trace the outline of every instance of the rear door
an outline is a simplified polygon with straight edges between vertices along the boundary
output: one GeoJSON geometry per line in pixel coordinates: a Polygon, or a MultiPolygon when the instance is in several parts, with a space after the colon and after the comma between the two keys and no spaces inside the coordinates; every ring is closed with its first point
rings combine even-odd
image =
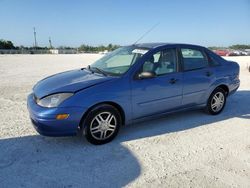
{"type": "Polygon", "coordinates": [[[199,48],[187,47],[185,46],[180,48],[180,55],[182,60],[183,78],[183,96],[182,105],[185,107],[193,106],[205,103],[207,99],[205,97],[208,90],[214,78],[215,78],[213,69],[209,67],[207,58],[205,54],[201,48],[199,48]]]}

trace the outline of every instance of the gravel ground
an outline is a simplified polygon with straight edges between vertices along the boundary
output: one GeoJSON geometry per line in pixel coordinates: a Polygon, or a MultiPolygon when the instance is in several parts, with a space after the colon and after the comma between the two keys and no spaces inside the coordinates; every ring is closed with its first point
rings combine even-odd
{"type": "Polygon", "coordinates": [[[169,115],[164,118],[123,127],[118,136],[113,142],[100,146],[93,146],[79,136],[74,137],[52,138],[38,135],[31,125],[26,107],[26,98],[35,83],[46,76],[66,70],[83,67],[92,62],[101,55],[0,55],[0,120],[0,187],[114,187],[223,187],[250,187],[250,74],[246,69],[248,62],[250,66],[250,57],[229,57],[239,63],[241,67],[241,86],[238,92],[229,98],[227,105],[223,113],[217,116],[210,116],[198,110],[169,115]]]}

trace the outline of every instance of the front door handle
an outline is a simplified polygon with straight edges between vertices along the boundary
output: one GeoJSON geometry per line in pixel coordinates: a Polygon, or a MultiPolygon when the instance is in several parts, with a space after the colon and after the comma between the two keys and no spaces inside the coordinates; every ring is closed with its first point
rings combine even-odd
{"type": "Polygon", "coordinates": [[[170,84],[174,84],[179,80],[175,78],[171,78],[169,81],[170,84]]]}

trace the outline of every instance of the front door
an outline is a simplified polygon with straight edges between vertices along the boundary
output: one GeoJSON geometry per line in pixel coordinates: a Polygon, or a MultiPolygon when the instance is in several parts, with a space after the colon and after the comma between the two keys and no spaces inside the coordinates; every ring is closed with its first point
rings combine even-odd
{"type": "Polygon", "coordinates": [[[133,114],[133,118],[136,119],[164,112],[177,108],[181,106],[182,96],[182,73],[178,71],[178,65],[176,49],[172,48],[173,49],[165,49],[157,52],[148,58],[140,69],[139,74],[143,72],[152,72],[156,75],[151,78],[137,78],[132,80],[131,85],[133,114]]]}

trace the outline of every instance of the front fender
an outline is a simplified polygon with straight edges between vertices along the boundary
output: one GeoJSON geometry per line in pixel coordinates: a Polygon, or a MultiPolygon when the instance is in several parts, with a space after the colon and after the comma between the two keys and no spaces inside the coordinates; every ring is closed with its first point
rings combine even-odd
{"type": "Polygon", "coordinates": [[[76,93],[68,100],[63,103],[63,106],[78,106],[83,107],[88,109],[95,105],[99,103],[107,102],[111,102],[115,103],[121,107],[123,109],[125,117],[125,123],[127,123],[131,120],[132,116],[130,86],[128,81],[124,78],[118,78],[108,82],[107,82],[97,85],[91,87],[80,91],[76,93]]]}

